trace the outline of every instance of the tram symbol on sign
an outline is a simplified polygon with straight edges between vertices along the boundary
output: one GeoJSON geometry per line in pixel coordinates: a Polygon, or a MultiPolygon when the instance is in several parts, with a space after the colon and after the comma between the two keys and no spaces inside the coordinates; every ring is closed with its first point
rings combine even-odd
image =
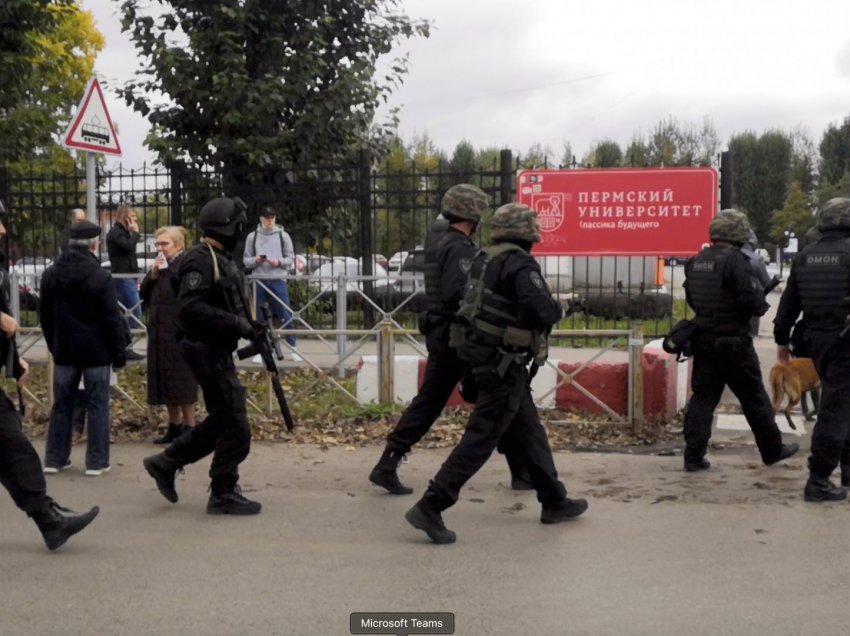
{"type": "Polygon", "coordinates": [[[81,124],[81,136],[83,140],[103,146],[109,146],[110,140],[109,128],[102,126],[98,117],[94,116],[90,122],[81,124]]]}

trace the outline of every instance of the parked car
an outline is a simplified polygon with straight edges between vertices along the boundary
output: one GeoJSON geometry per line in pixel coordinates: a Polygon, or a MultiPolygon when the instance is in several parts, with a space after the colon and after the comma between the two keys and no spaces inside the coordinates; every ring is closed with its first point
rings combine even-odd
{"type": "Polygon", "coordinates": [[[21,258],[12,266],[12,270],[17,278],[17,281],[20,287],[26,287],[28,291],[33,292],[37,294],[40,288],[41,277],[45,269],[53,264],[52,259],[40,256],[26,256],[21,258]]]}
{"type": "MultiPolygon", "coordinates": [[[[334,261],[325,263],[311,274],[324,279],[317,282],[320,289],[320,298],[335,301],[339,283],[337,277],[341,274],[351,278],[363,275],[361,262],[351,257],[337,257],[334,261]]],[[[376,277],[372,284],[374,296],[379,302],[388,296],[388,288],[390,284],[387,270],[375,262],[372,275],[376,277]]],[[[345,281],[347,302],[351,305],[359,304],[363,299],[361,292],[365,289],[363,280],[348,279],[345,281]]]]}
{"type": "Polygon", "coordinates": [[[405,303],[405,308],[415,312],[424,311],[426,307],[424,283],[425,259],[425,252],[423,248],[406,252],[407,255],[397,271],[405,278],[392,281],[393,294],[392,299],[393,307],[405,303]]]}

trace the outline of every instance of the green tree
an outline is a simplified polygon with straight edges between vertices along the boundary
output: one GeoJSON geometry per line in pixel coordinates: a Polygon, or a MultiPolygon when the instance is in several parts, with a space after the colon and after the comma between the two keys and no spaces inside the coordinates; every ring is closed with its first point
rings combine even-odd
{"type": "Polygon", "coordinates": [[[781,130],[771,130],[759,136],[750,131],[733,136],[729,143],[729,150],[732,156],[733,206],[747,210],[752,225],[758,237],[768,235],[773,211],[784,207],[791,183],[792,169],[793,145],[791,138],[781,130]]]}
{"type": "Polygon", "coordinates": [[[636,132],[626,149],[624,155],[623,162],[625,166],[630,167],[641,168],[649,166],[649,149],[641,134],[636,132]]]}
{"type": "Polygon", "coordinates": [[[80,9],[73,0],[5,0],[0,6],[0,74],[3,84],[0,96],[0,161],[17,161],[53,155],[49,148],[57,143],[59,134],[68,124],[73,107],[79,102],[86,83],[92,74],[95,57],[104,45],[103,36],[96,30],[91,13],[80,9]]]}
{"type": "Polygon", "coordinates": [[[821,180],[833,184],[838,183],[850,170],[850,117],[846,117],[840,126],[831,123],[824,132],[819,145],[820,159],[820,174],[821,180]]]}
{"type": "Polygon", "coordinates": [[[597,142],[585,156],[582,163],[587,167],[600,168],[605,168],[620,167],[623,161],[623,153],[618,142],[608,139],[597,142]]]}
{"type": "Polygon", "coordinates": [[[456,147],[449,163],[449,167],[451,174],[452,185],[456,183],[465,183],[472,180],[472,175],[478,171],[477,164],[477,155],[473,146],[466,140],[461,140],[456,147]]]}
{"type": "Polygon", "coordinates": [[[701,124],[681,123],[671,115],[665,120],[660,121],[653,130],[646,145],[648,165],[655,166],[709,166],[713,164],[720,145],[719,138],[709,118],[705,118],[701,124]]]}
{"type": "Polygon", "coordinates": [[[782,209],[774,210],[771,216],[769,237],[776,242],[783,242],[785,230],[794,232],[797,237],[804,237],[806,233],[814,224],[814,219],[812,211],[808,204],[806,195],[799,181],[792,181],[782,209]]]}
{"type": "Polygon", "coordinates": [[[123,30],[128,33],[145,65],[139,74],[120,91],[126,102],[151,121],[152,131],[146,142],[162,161],[229,169],[315,165],[333,159],[362,144],[383,140],[393,122],[375,125],[375,111],[408,70],[405,56],[395,59],[383,77],[376,76],[376,61],[389,53],[398,40],[430,33],[428,22],[412,20],[398,11],[399,0],[346,0],[271,2],[267,0],[161,0],[166,9],[156,18],[149,15],[142,0],[126,0],[121,4],[123,30]]]}

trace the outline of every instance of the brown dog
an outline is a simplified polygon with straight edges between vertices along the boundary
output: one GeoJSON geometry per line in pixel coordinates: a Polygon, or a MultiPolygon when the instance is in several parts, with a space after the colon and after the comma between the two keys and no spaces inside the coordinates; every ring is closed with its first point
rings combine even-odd
{"type": "Polygon", "coordinates": [[[775,413],[779,411],[784,397],[788,396],[788,404],[783,410],[790,427],[797,430],[790,416],[790,410],[802,400],[802,410],[806,421],[812,421],[819,407],[819,392],[821,385],[819,377],[812,360],[808,358],[795,358],[786,364],[777,362],[771,370],[769,378],[772,391],[772,405],[775,413]],[[805,393],[811,392],[814,405],[814,410],[809,413],[805,393]]]}

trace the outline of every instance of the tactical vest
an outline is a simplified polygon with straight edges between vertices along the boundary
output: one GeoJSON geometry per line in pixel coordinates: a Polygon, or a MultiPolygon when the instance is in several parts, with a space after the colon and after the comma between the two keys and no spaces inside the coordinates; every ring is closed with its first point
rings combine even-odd
{"type": "Polygon", "coordinates": [[[687,280],[689,295],[697,317],[712,319],[717,322],[738,321],[734,298],[724,283],[723,273],[736,248],[723,248],[711,247],[701,251],[688,265],[687,280]]]}
{"type": "Polygon", "coordinates": [[[498,293],[501,281],[503,260],[496,262],[500,267],[489,267],[497,257],[511,251],[526,252],[520,246],[507,242],[501,242],[487,247],[478,252],[472,264],[460,308],[457,314],[459,322],[452,326],[450,346],[457,348],[463,360],[470,356],[463,356],[463,349],[471,344],[502,348],[507,351],[528,351],[540,365],[545,361],[545,339],[541,333],[520,327],[519,309],[516,301],[498,293]]]}
{"type": "Polygon", "coordinates": [[[805,248],[803,252],[794,262],[793,266],[806,322],[811,329],[839,330],[844,327],[850,299],[850,237],[837,240],[821,240],[805,248]]]}
{"type": "Polygon", "coordinates": [[[424,257],[424,274],[426,309],[430,314],[450,314],[452,309],[444,306],[441,291],[441,267],[445,265],[441,261],[441,254],[447,243],[455,240],[468,241],[467,237],[458,232],[449,232],[450,224],[446,219],[437,219],[432,225],[426,237],[424,257]]]}
{"type": "Polygon", "coordinates": [[[213,279],[215,284],[221,292],[228,310],[235,315],[242,317],[250,316],[251,312],[246,303],[244,291],[245,279],[236,264],[231,260],[220,261],[216,252],[211,245],[207,243],[212,261],[214,274],[213,279]]]}

